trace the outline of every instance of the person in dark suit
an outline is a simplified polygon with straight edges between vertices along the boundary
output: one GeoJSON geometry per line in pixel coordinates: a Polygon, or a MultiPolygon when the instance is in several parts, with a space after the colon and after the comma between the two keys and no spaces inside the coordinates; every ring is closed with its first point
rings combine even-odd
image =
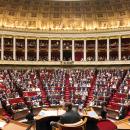
{"type": "Polygon", "coordinates": [[[124,118],[126,114],[126,110],[124,105],[122,103],[119,111],[119,119],[124,119],[124,118]]]}
{"type": "Polygon", "coordinates": [[[66,102],[64,106],[64,108],[66,111],[66,113],[61,116],[59,122],[63,124],[68,123],[75,123],[79,121],[80,121],[81,117],[79,113],[76,111],[72,110],[72,103],[68,102],[66,102]]]}
{"type": "Polygon", "coordinates": [[[26,130],[30,130],[31,128],[35,123],[33,111],[33,107],[32,109],[29,109],[28,114],[26,116],[27,122],[24,123],[30,124],[29,125],[26,130]]]}
{"type": "MultiPolygon", "coordinates": [[[[76,111],[72,110],[72,103],[68,102],[66,102],[64,106],[64,108],[66,111],[62,116],[61,114],[60,120],[58,122],[64,124],[68,124],[75,123],[81,120],[81,117],[79,113],[77,112],[79,111],[76,111]]],[[[56,124],[57,122],[52,121],[51,120],[50,125],[52,125],[56,126],[56,124]]]]}
{"type": "Polygon", "coordinates": [[[107,116],[107,112],[105,104],[102,105],[101,114],[102,120],[106,120],[107,116]]]}
{"type": "Polygon", "coordinates": [[[34,115],[32,110],[29,110],[27,116],[26,114],[27,123],[30,123],[34,121],[34,115]]]}

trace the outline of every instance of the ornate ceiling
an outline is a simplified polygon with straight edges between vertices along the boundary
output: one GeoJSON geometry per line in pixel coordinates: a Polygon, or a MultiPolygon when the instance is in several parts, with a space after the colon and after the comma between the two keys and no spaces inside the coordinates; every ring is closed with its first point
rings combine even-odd
{"type": "Polygon", "coordinates": [[[37,0],[0,0],[0,27],[9,27],[13,29],[22,28],[22,29],[47,30],[79,30],[85,30],[83,31],[91,30],[106,29],[110,29],[121,28],[130,27],[130,0],[93,0],[73,1],[75,0],[70,1],[64,0],[66,1],[55,0],[51,1],[37,0]]]}

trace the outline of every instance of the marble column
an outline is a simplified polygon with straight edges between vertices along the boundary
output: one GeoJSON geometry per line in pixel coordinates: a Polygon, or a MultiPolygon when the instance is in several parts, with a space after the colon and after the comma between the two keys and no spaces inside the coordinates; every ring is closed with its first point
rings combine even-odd
{"type": "Polygon", "coordinates": [[[110,41],[108,37],[107,39],[107,61],[111,60],[110,59],[110,41]]]}
{"type": "Polygon", "coordinates": [[[39,39],[37,39],[37,45],[36,58],[38,62],[39,59],[39,39]]]}
{"type": "Polygon", "coordinates": [[[4,39],[2,35],[1,38],[1,60],[4,60],[4,39]]]}
{"type": "Polygon", "coordinates": [[[75,61],[75,49],[74,44],[74,40],[72,40],[72,61],[75,61]]]}
{"type": "Polygon", "coordinates": [[[86,61],[86,40],[84,40],[84,61],[86,61]]]}
{"type": "Polygon", "coordinates": [[[48,50],[48,61],[51,61],[51,39],[49,39],[48,50]]]}
{"type": "Polygon", "coordinates": [[[60,61],[63,61],[63,41],[64,40],[60,39],[60,61]]]}
{"type": "Polygon", "coordinates": [[[13,60],[16,60],[16,39],[17,38],[13,37],[13,60]]]}

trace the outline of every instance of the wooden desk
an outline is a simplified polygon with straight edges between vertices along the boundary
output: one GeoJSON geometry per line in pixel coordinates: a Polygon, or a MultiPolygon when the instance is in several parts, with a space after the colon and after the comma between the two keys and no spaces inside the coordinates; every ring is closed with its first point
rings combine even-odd
{"type": "Polygon", "coordinates": [[[83,116],[91,117],[92,118],[99,119],[99,117],[97,113],[96,113],[92,107],[87,107],[89,108],[84,108],[83,112],[83,116]]]}
{"type": "MultiPolygon", "coordinates": [[[[117,119],[119,116],[119,111],[116,111],[112,109],[108,108],[107,109],[108,117],[115,119],[117,119]]],[[[97,114],[100,115],[101,113],[101,107],[99,106],[92,106],[92,107],[97,114]]]]}
{"type": "Polygon", "coordinates": [[[13,115],[12,115],[14,120],[20,119],[25,117],[27,115],[28,111],[28,109],[23,109],[21,110],[13,111],[13,115]]]}
{"type": "MultiPolygon", "coordinates": [[[[22,123],[15,121],[12,120],[4,126],[2,130],[26,130],[29,126],[30,125],[22,123]]],[[[33,127],[29,130],[35,130],[35,128],[33,127]]],[[[3,121],[1,118],[0,121],[3,121]]]]}
{"type": "MultiPolygon", "coordinates": [[[[21,109],[23,110],[13,111],[13,119],[16,120],[20,119],[25,118],[25,117],[28,113],[28,109],[21,109]]],[[[33,110],[34,115],[37,115],[42,109],[42,107],[40,106],[38,107],[34,107],[33,110]]]]}
{"type": "Polygon", "coordinates": [[[114,122],[116,123],[114,124],[116,124],[118,129],[121,130],[130,130],[130,122],[129,124],[128,120],[130,117],[130,116],[122,120],[114,122]]]}

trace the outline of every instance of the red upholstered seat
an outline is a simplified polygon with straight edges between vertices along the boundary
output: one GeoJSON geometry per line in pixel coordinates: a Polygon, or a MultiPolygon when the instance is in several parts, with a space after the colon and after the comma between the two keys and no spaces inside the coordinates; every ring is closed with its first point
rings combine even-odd
{"type": "Polygon", "coordinates": [[[103,121],[99,121],[97,124],[97,125],[99,129],[100,130],[116,130],[117,128],[117,127],[114,123],[109,120],[101,120],[103,121]]]}
{"type": "Polygon", "coordinates": [[[4,86],[1,82],[0,85],[1,90],[2,89],[6,89],[5,84],[4,86]]]}
{"type": "Polygon", "coordinates": [[[10,98],[9,101],[10,104],[19,103],[20,102],[24,102],[22,98],[10,98]]]}
{"type": "Polygon", "coordinates": [[[123,93],[117,93],[116,96],[118,98],[126,98],[127,96],[127,94],[123,93]]]}
{"type": "Polygon", "coordinates": [[[30,92],[26,91],[24,91],[23,94],[24,97],[30,97],[38,95],[37,94],[37,92],[35,91],[30,92]]]}

